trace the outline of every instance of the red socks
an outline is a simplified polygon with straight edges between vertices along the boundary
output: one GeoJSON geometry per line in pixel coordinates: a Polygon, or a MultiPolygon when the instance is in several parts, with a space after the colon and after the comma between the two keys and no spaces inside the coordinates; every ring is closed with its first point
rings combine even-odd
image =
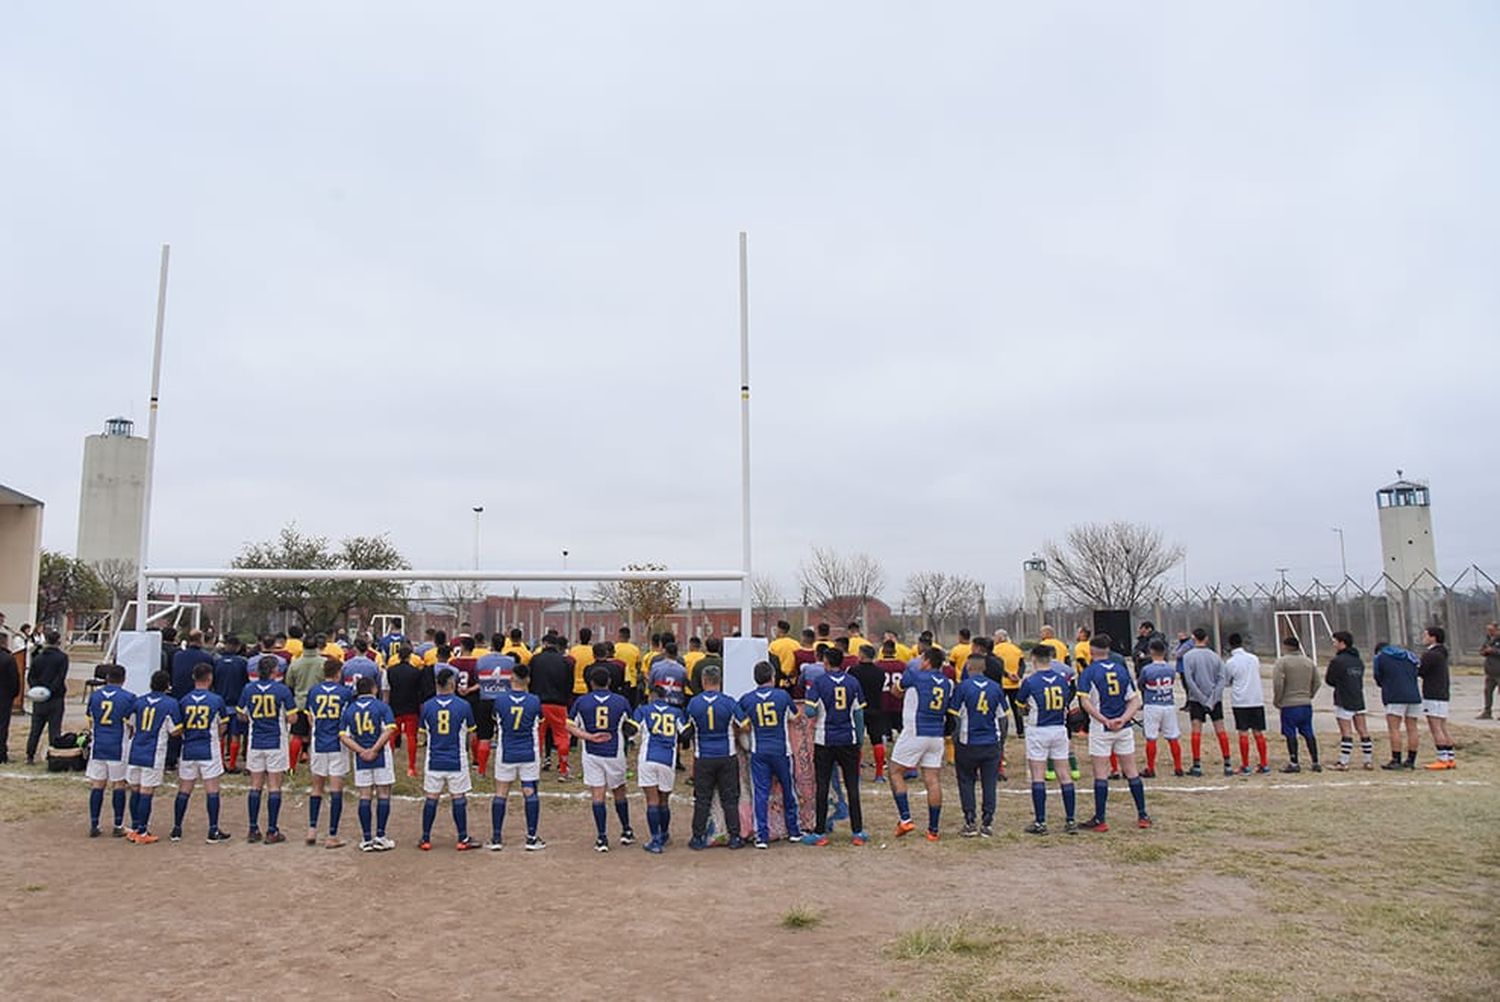
{"type": "Polygon", "coordinates": [[[1249,766],[1249,753],[1250,739],[1249,734],[1242,732],[1238,735],[1238,740],[1241,762],[1247,769],[1249,766]]]}
{"type": "Polygon", "coordinates": [[[241,741],[237,738],[231,738],[229,744],[229,753],[227,767],[228,772],[236,772],[238,757],[241,741]]]}
{"type": "Polygon", "coordinates": [[[1201,756],[1202,736],[1201,731],[1191,733],[1191,745],[1192,759],[1195,764],[1201,762],[1201,756]]]}
{"type": "Polygon", "coordinates": [[[1174,763],[1174,769],[1179,772],[1182,771],[1182,750],[1180,740],[1176,739],[1169,739],[1169,747],[1174,763]]]}
{"type": "Polygon", "coordinates": [[[294,735],[290,740],[289,765],[289,771],[295,771],[300,760],[303,746],[303,738],[294,735]]]}
{"type": "Polygon", "coordinates": [[[1226,764],[1231,762],[1231,751],[1230,744],[1227,732],[1216,732],[1222,757],[1226,764]]]}
{"type": "Polygon", "coordinates": [[[1268,766],[1268,751],[1267,740],[1264,733],[1256,733],[1255,736],[1256,747],[1260,765],[1263,768],[1268,766]]]}
{"type": "Polygon", "coordinates": [[[1146,767],[1148,771],[1154,772],[1157,753],[1157,741],[1149,738],[1146,742],[1146,767]]]}
{"type": "Polygon", "coordinates": [[[883,777],[885,772],[886,750],[883,744],[878,744],[873,746],[873,756],[875,768],[875,776],[877,779],[883,777]]]}
{"type": "Polygon", "coordinates": [[[481,739],[476,741],[476,753],[475,757],[479,773],[482,776],[487,774],[487,767],[491,752],[491,741],[481,739]]]}
{"type": "Polygon", "coordinates": [[[1112,775],[1120,772],[1119,761],[1117,753],[1111,753],[1110,758],[1110,767],[1112,775]]]}

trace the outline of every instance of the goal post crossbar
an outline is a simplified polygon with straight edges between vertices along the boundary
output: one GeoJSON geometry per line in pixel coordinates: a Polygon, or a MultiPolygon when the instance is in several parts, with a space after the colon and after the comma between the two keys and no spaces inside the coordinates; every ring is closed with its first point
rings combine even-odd
{"type": "Polygon", "coordinates": [[[406,569],[394,570],[251,568],[148,568],[143,577],[158,580],[275,580],[519,582],[530,583],[545,582],[690,581],[744,582],[747,576],[745,570],[572,570],[564,571],[532,570],[442,570],[406,569]]]}

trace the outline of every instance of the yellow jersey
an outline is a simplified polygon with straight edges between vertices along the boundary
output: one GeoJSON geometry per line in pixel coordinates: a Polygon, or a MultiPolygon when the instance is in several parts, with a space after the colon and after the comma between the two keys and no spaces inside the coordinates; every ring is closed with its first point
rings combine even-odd
{"type": "Polygon", "coordinates": [[[522,644],[518,644],[513,642],[507,642],[500,652],[503,654],[509,656],[519,664],[528,665],[532,657],[531,651],[522,644]]]}
{"type": "Polygon", "coordinates": [[[589,690],[585,678],[586,669],[594,663],[592,645],[574,644],[568,651],[568,655],[574,660],[574,682],[573,691],[574,695],[583,695],[589,690]]]}
{"type": "Polygon", "coordinates": [[[342,662],[346,659],[346,653],[344,649],[336,643],[330,641],[325,644],[320,653],[326,658],[335,658],[342,662]]]}
{"type": "Polygon", "coordinates": [[[282,649],[286,651],[293,658],[300,656],[304,650],[304,643],[301,639],[297,638],[288,637],[283,645],[282,649]]]}
{"type": "Polygon", "coordinates": [[[1004,674],[1001,685],[1008,690],[1014,690],[1019,688],[1021,683],[1021,669],[1024,659],[1024,653],[1021,648],[1012,642],[1008,641],[994,645],[994,654],[1002,661],[1004,668],[1004,674]]]}
{"type": "Polygon", "coordinates": [[[963,642],[954,645],[949,654],[949,658],[953,664],[957,673],[962,677],[964,665],[972,652],[972,643],[963,642]]]}
{"type": "Polygon", "coordinates": [[[1065,664],[1070,664],[1070,653],[1067,643],[1055,637],[1040,640],[1040,643],[1048,646],[1052,648],[1054,652],[1054,659],[1065,664]]]}
{"type": "Polygon", "coordinates": [[[614,644],[615,658],[624,664],[624,678],[627,684],[632,686],[636,685],[641,654],[639,647],[631,642],[621,641],[614,644]]]}
{"type": "Polygon", "coordinates": [[[798,642],[790,636],[781,636],[772,640],[768,646],[768,653],[781,674],[790,678],[795,672],[795,660],[794,653],[798,648],[798,642]]]}
{"type": "Polygon", "coordinates": [[[1073,651],[1074,662],[1069,666],[1076,669],[1080,662],[1085,666],[1091,663],[1092,659],[1090,641],[1085,640],[1076,642],[1073,651]]]}

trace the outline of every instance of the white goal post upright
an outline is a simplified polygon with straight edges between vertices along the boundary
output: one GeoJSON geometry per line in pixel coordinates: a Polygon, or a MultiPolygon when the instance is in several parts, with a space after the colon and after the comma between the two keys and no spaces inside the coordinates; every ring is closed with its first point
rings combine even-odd
{"type": "Polygon", "coordinates": [[[140,533],[135,630],[138,634],[147,630],[148,585],[150,578],[184,580],[321,580],[510,582],[515,583],[641,581],[740,582],[740,634],[747,639],[752,636],[749,415],[749,356],[747,234],[739,232],[740,437],[741,463],[742,566],[738,569],[640,571],[618,570],[541,571],[537,570],[431,570],[374,570],[271,568],[154,568],[147,564],[164,326],[164,316],[169,246],[164,244],[162,250],[154,344],[143,511],[140,533]]]}

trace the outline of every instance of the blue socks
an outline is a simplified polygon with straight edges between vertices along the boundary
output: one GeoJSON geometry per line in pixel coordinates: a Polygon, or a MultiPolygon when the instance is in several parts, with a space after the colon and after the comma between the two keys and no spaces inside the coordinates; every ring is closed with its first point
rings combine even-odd
{"type": "Polygon", "coordinates": [[[507,806],[507,798],[497,796],[492,799],[491,811],[492,821],[492,842],[497,843],[501,842],[507,806]]]}
{"type": "Polygon", "coordinates": [[[113,792],[112,797],[112,805],[114,816],[114,827],[123,827],[125,809],[127,800],[127,794],[125,789],[117,787],[113,792]]]}
{"type": "Polygon", "coordinates": [[[893,797],[901,822],[910,822],[909,799],[907,793],[893,793],[893,797]]]}
{"type": "Polygon", "coordinates": [[[627,831],[631,829],[629,804],[627,800],[623,798],[615,801],[615,808],[623,830],[627,831]]]}
{"type": "Polygon", "coordinates": [[[278,825],[282,799],[282,795],[278,790],[267,794],[267,832],[274,832],[279,831],[278,825]]]}
{"type": "Polygon", "coordinates": [[[135,796],[136,805],[134,813],[136,820],[136,832],[143,834],[147,832],[152,808],[153,795],[142,793],[135,796]]]}
{"type": "Polygon", "coordinates": [[[377,800],[376,813],[376,837],[385,837],[391,807],[391,802],[389,798],[381,798],[377,800]]]}
{"type": "Polygon", "coordinates": [[[139,791],[132,789],[129,794],[129,809],[131,825],[131,830],[136,830],[139,823],[139,805],[140,795],[139,791]]]}
{"type": "Polygon", "coordinates": [[[98,829],[103,804],[104,794],[103,788],[91,789],[89,797],[89,813],[91,829],[98,829]]]}
{"type": "Polygon", "coordinates": [[[939,822],[941,811],[941,805],[933,806],[929,805],[928,810],[929,819],[928,828],[929,832],[935,832],[939,831],[939,822]]]}
{"type": "Polygon", "coordinates": [[[1105,821],[1109,785],[1107,780],[1095,779],[1094,784],[1094,799],[1095,803],[1094,818],[1100,821],[1105,821]]]}
{"type": "Polygon", "coordinates": [[[1129,789],[1137,810],[1138,816],[1143,818],[1147,816],[1145,801],[1144,784],[1140,777],[1136,777],[1128,780],[1129,789]]]}
{"type": "Polygon", "coordinates": [[[372,814],[371,803],[369,799],[360,799],[358,806],[358,817],[364,841],[371,841],[371,834],[372,814]]]}
{"type": "Polygon", "coordinates": [[[340,792],[332,794],[329,806],[329,828],[328,833],[330,838],[336,836],[340,823],[343,805],[343,796],[340,792]]]}
{"type": "Polygon", "coordinates": [[[322,797],[318,795],[311,795],[308,800],[309,822],[309,827],[313,829],[317,829],[322,802],[322,797]]]}
{"type": "Polygon", "coordinates": [[[646,809],[647,821],[651,837],[654,841],[659,838],[661,831],[661,823],[660,818],[661,808],[656,805],[652,805],[648,804],[646,809]]]}
{"type": "MultiPolygon", "coordinates": [[[[181,828],[190,802],[190,794],[179,792],[176,796],[174,802],[174,828],[181,828]]],[[[210,795],[211,802],[216,799],[215,795],[210,795]]]]}
{"type": "Polygon", "coordinates": [[[1068,783],[1061,786],[1062,797],[1065,810],[1066,819],[1069,823],[1075,820],[1076,812],[1076,788],[1074,784],[1068,783]]]}
{"type": "Polygon", "coordinates": [[[598,839],[605,839],[607,836],[607,806],[602,802],[596,802],[592,804],[592,811],[596,827],[597,835],[598,839]]]}
{"type": "Polygon", "coordinates": [[[528,838],[536,837],[539,820],[540,806],[539,796],[534,788],[528,793],[524,794],[524,805],[528,838]]]}
{"type": "Polygon", "coordinates": [[[1031,782],[1031,791],[1035,820],[1039,823],[1045,823],[1046,811],[1046,786],[1044,782],[1031,782]]]}
{"type": "Polygon", "coordinates": [[[259,820],[262,797],[261,791],[252,789],[247,793],[247,806],[249,821],[249,826],[252,831],[259,829],[259,820]]]}
{"type": "Polygon", "coordinates": [[[665,839],[669,834],[670,817],[671,817],[669,804],[664,799],[659,808],[659,824],[661,836],[665,839]]]}
{"type": "Polygon", "coordinates": [[[438,799],[426,798],[423,803],[422,822],[422,841],[430,842],[431,831],[435,820],[438,807],[438,799]]]}
{"type": "Polygon", "coordinates": [[[457,833],[457,837],[461,841],[467,837],[467,802],[464,796],[453,797],[451,804],[452,813],[457,833]]]}
{"type": "Polygon", "coordinates": [[[217,832],[219,828],[220,803],[220,793],[208,793],[206,797],[207,815],[211,832],[217,832]]]}

